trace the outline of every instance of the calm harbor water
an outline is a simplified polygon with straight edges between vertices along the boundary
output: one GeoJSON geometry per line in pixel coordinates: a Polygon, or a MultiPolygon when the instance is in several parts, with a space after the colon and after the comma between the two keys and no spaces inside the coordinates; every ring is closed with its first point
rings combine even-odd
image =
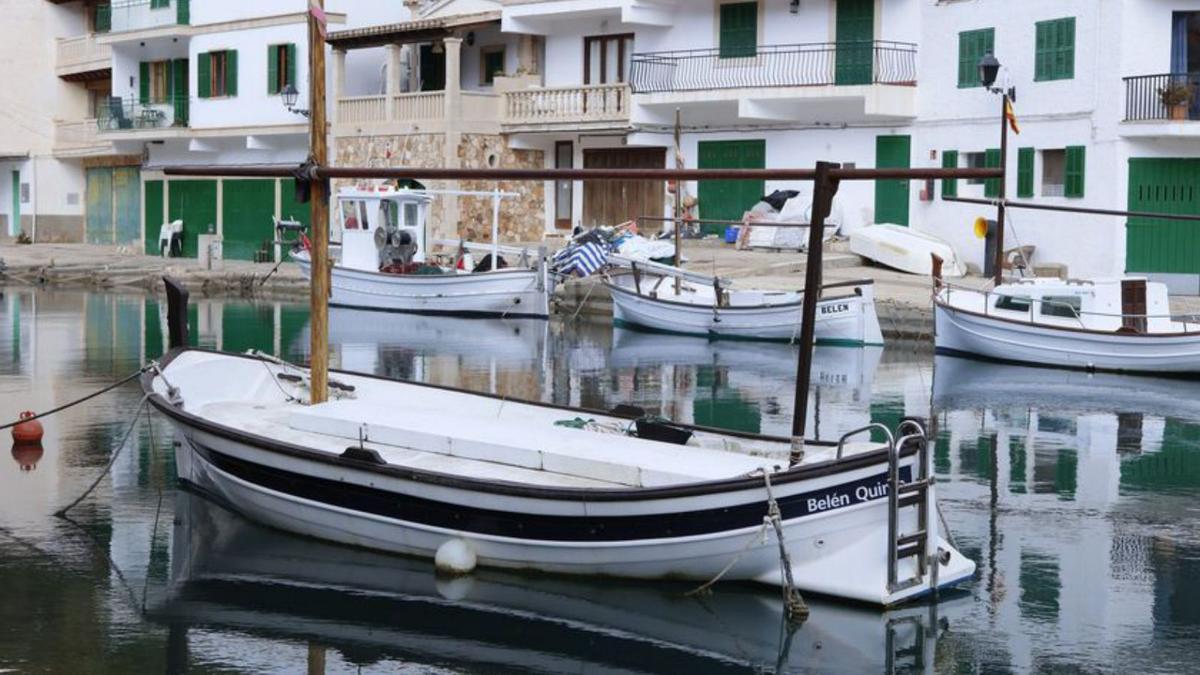
{"type": "MultiPolygon", "coordinates": [[[[935,466],[942,509],[960,549],[979,563],[977,579],[936,606],[920,605],[885,612],[810,598],[812,618],[792,635],[782,629],[779,596],[768,589],[722,584],[707,598],[684,597],[685,585],[531,576],[486,570],[452,583],[434,579],[431,563],[326,545],[261,528],[175,487],[166,421],[141,422],[99,489],[62,520],[49,515],[87,489],[115,451],[142,398],[135,383],[47,420],[44,452],[16,448],[0,464],[0,672],[140,673],[149,672],[365,672],[936,672],[1180,672],[1197,669],[1200,618],[1200,383],[1002,367],[935,357],[908,344],[879,349],[818,348],[808,426],[826,439],[874,420],[893,424],[906,414],[937,419],[935,466]]],[[[599,409],[627,402],[680,421],[786,435],[791,419],[796,352],[784,345],[725,343],[614,330],[604,325],[527,321],[472,321],[333,310],[330,317],[335,366],[599,409]]],[[[0,289],[0,420],[26,409],[43,410],[123,377],[163,349],[160,304],[138,295],[0,289]]],[[[297,360],[307,360],[307,310],[290,304],[201,300],[192,305],[193,338],[200,344],[231,350],[259,349],[297,360]]]]}

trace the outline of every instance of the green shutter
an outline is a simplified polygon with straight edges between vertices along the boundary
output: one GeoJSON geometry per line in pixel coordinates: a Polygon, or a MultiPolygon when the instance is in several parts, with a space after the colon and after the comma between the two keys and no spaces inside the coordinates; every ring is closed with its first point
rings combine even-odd
{"type": "Polygon", "coordinates": [[[205,52],[198,54],[197,62],[197,77],[198,79],[197,92],[199,98],[211,98],[211,57],[210,53],[205,52]]]}
{"type": "Polygon", "coordinates": [[[296,60],[296,54],[297,52],[295,43],[286,45],[286,83],[297,87],[296,76],[296,71],[297,67],[296,60]]]}
{"type": "Polygon", "coordinates": [[[190,11],[189,0],[178,0],[177,7],[177,23],[181,25],[188,25],[190,22],[190,11]]]}
{"type": "Polygon", "coordinates": [[[94,31],[97,33],[108,33],[111,29],[111,5],[106,3],[95,6],[94,25],[94,31]]]}
{"type": "Polygon", "coordinates": [[[279,45],[268,45],[267,94],[278,94],[280,89],[278,84],[279,62],[279,45]]]}
{"type": "Polygon", "coordinates": [[[188,61],[185,57],[172,61],[172,69],[174,73],[171,95],[174,108],[174,126],[188,126],[189,100],[188,73],[188,61]]]}
{"type": "Polygon", "coordinates": [[[720,5],[719,19],[720,23],[719,34],[719,57],[724,58],[748,57],[756,55],[757,39],[757,16],[758,2],[749,2],[729,3],[720,5]]]}
{"type": "Polygon", "coordinates": [[[140,62],[139,67],[139,100],[142,105],[149,105],[150,101],[150,62],[140,62]]]}
{"type": "Polygon", "coordinates": [[[1036,23],[1035,56],[1035,81],[1073,79],[1074,73],[1075,17],[1060,19],[1036,23]]]}
{"type": "MultiPolygon", "coordinates": [[[[957,168],[958,164],[958,152],[955,150],[944,150],[942,156],[942,168],[957,168]]],[[[943,197],[957,197],[957,179],[947,178],[942,180],[942,193],[943,197]]]]}
{"type": "Polygon", "coordinates": [[[875,0],[837,0],[836,5],[835,37],[836,43],[835,70],[835,85],[855,85],[871,83],[873,78],[874,26],[875,0]]]}
{"type": "Polygon", "coordinates": [[[1065,154],[1065,167],[1064,196],[1071,198],[1083,198],[1085,190],[1085,154],[1086,148],[1082,146],[1067,146],[1065,154]]]}
{"type": "Polygon", "coordinates": [[[1034,196],[1034,169],[1035,149],[1031,147],[1022,147],[1018,151],[1017,192],[1017,196],[1021,198],[1029,198],[1034,196]]]}
{"type": "Polygon", "coordinates": [[[237,95],[237,77],[238,73],[237,62],[237,50],[226,50],[226,95],[232,97],[237,95]]]}
{"type": "MultiPolygon", "coordinates": [[[[985,168],[999,168],[1001,156],[999,148],[986,149],[985,158],[985,168]]],[[[985,197],[992,198],[999,196],[1000,178],[985,179],[985,187],[984,191],[985,197]]]]}
{"type": "Polygon", "coordinates": [[[994,52],[994,28],[959,32],[958,88],[966,88],[982,86],[978,70],[978,61],[988,52],[994,52]]]}
{"type": "Polygon", "coordinates": [[[150,8],[153,9],[165,8],[170,6],[170,0],[151,0],[150,8]]]}

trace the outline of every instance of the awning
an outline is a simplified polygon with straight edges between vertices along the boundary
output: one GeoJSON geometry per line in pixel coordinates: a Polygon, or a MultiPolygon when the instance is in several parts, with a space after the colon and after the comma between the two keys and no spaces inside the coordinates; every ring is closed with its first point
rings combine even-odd
{"type": "Polygon", "coordinates": [[[29,159],[29,151],[21,152],[8,152],[0,151],[0,162],[14,162],[25,161],[29,159]]]}
{"type": "Polygon", "coordinates": [[[362,49],[387,45],[436,41],[454,34],[453,29],[499,22],[501,17],[500,10],[489,11],[388,24],[330,32],[325,41],[334,48],[343,50],[362,49]]]}

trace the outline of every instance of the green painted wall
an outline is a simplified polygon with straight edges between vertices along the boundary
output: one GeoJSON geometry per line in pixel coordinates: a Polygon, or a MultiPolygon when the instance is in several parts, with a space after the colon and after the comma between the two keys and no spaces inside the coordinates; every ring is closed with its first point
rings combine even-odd
{"type": "Polygon", "coordinates": [[[144,185],[145,213],[144,239],[145,245],[145,252],[150,255],[159,255],[159,235],[163,219],[164,180],[147,180],[144,185]]]}
{"type": "Polygon", "coordinates": [[[311,208],[309,203],[300,203],[295,200],[295,179],[281,179],[281,219],[288,220],[296,220],[307,225],[311,225],[311,208]]]}
{"type": "Polygon", "coordinates": [[[208,232],[210,223],[215,231],[217,220],[217,180],[172,180],[168,187],[168,220],[183,219],[183,257],[197,257],[199,234],[208,232]]]}
{"type": "Polygon", "coordinates": [[[264,241],[271,242],[274,238],[272,219],[275,213],[275,180],[235,179],[225,179],[222,184],[223,255],[226,259],[253,260],[255,252],[262,248],[264,241]]]}

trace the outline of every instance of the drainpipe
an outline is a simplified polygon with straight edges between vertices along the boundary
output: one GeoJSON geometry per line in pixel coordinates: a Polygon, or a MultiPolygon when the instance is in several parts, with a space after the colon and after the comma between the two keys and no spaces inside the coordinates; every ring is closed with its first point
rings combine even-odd
{"type": "Polygon", "coordinates": [[[31,203],[32,209],[31,242],[37,243],[38,202],[39,198],[37,184],[37,155],[31,156],[31,203]]]}

